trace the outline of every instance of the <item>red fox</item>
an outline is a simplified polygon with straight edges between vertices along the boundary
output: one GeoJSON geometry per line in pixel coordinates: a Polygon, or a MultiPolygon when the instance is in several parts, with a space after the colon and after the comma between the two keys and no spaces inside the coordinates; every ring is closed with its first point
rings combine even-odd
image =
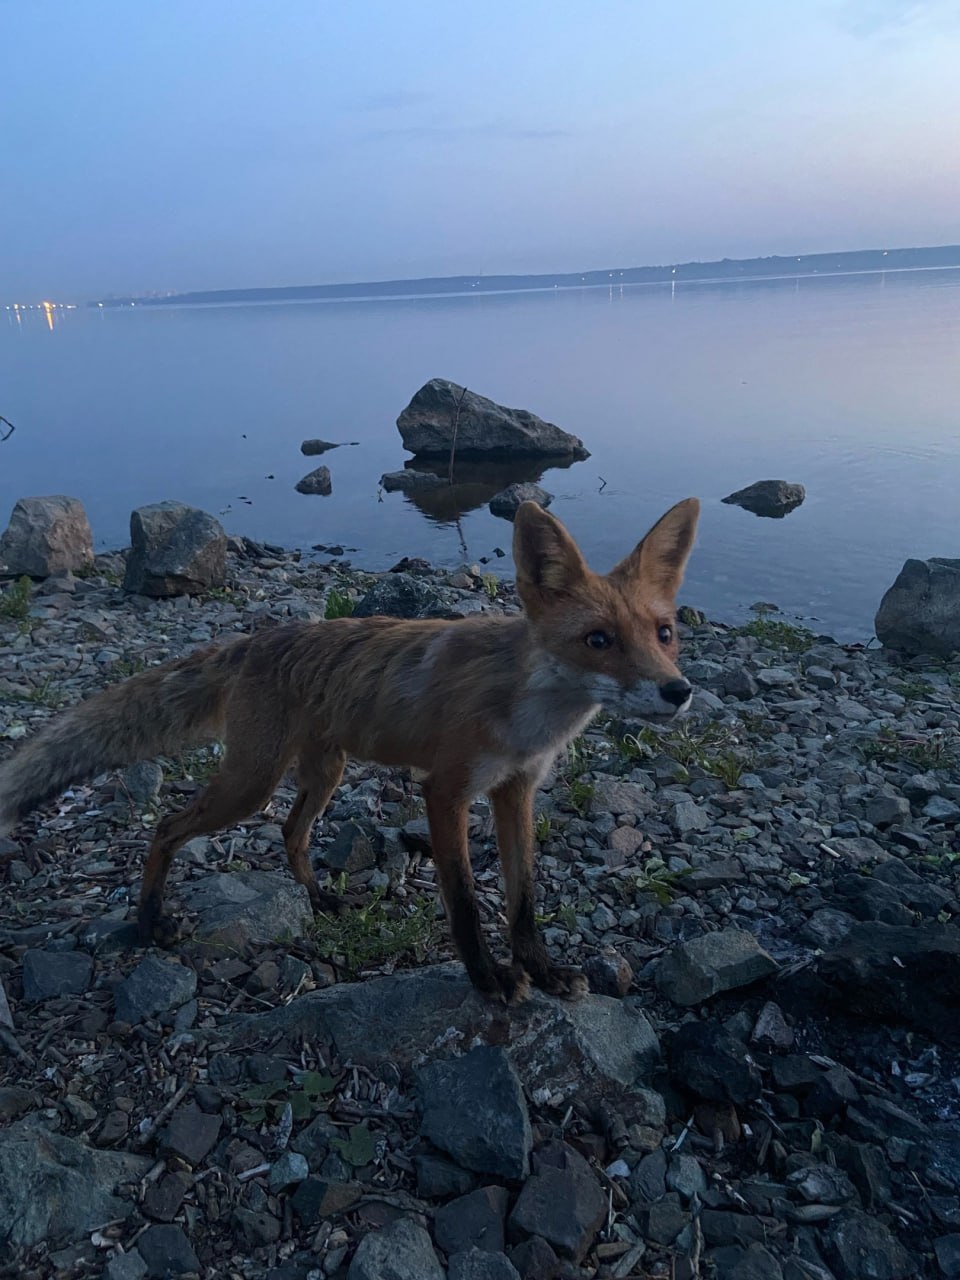
{"type": "Polygon", "coordinates": [[[306,888],[315,910],[337,909],[335,896],[319,888],[308,852],[311,830],[341,780],[347,757],[412,768],[422,777],[435,866],[454,942],[476,989],[505,1004],[524,999],[530,985],[572,999],[587,990],[581,971],[551,963],[534,917],[534,793],[558,754],[602,708],[614,714],[665,722],[688,707],[693,691],[678,669],[675,598],[695,536],[700,504],[691,497],[670,509],[626,558],[604,577],[590,571],[572,537],[558,520],[532,501],[518,507],[512,548],[523,615],[455,620],[401,620],[384,617],[290,624],[202,649],[102,691],[58,717],[0,768],[0,834],[71,784],[142,759],[179,752],[187,743],[223,738],[226,753],[218,774],[188,806],[161,819],[146,862],[137,916],[141,941],[169,942],[176,938],[176,923],[160,914],[165,883],[174,854],[188,839],[239,823],[265,806],[288,767],[295,763],[299,790],[282,830],[291,873],[306,888]],[[491,800],[503,873],[512,952],[511,963],[496,963],[483,937],[468,853],[468,805],[481,792],[491,800]]]}

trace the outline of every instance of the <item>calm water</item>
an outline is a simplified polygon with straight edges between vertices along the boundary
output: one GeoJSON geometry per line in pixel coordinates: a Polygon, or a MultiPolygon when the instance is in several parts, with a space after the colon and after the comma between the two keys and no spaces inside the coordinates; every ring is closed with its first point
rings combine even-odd
{"type": "Polygon", "coordinates": [[[379,476],[406,460],[394,419],[415,390],[431,376],[447,376],[507,404],[530,409],[582,437],[594,456],[566,470],[547,471],[542,483],[557,496],[552,510],[570,526],[596,568],[610,567],[670,503],[693,493],[705,500],[701,534],[682,597],[721,618],[738,619],[759,598],[842,638],[868,638],[879,599],[907,556],[960,555],[960,271],[940,271],[770,283],[667,287],[406,301],[60,313],[51,331],[41,313],[0,314],[0,412],[17,424],[16,434],[0,447],[0,523],[21,495],[64,492],[84,500],[99,548],[125,545],[132,507],[174,497],[219,514],[227,530],[293,546],[342,542],[360,567],[384,568],[406,553],[450,565],[510,546],[510,527],[477,505],[511,477],[464,475],[458,522],[448,502],[424,511],[403,494],[377,496],[379,476]],[[808,501],[782,521],[763,520],[718,500],[733,489],[772,476],[805,484],[808,501]],[[334,477],[331,498],[299,496],[292,486],[317,461],[300,457],[299,444],[307,435],[360,443],[325,455],[334,477]]]}

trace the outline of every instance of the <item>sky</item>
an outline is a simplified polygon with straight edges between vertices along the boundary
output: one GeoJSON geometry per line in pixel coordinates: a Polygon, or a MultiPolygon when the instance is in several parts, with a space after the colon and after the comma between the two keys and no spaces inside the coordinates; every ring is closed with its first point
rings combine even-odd
{"type": "Polygon", "coordinates": [[[0,301],[78,301],[105,295],[459,274],[579,270],[714,258],[960,242],[960,0],[250,0],[0,0],[4,70],[0,100],[0,301]]]}

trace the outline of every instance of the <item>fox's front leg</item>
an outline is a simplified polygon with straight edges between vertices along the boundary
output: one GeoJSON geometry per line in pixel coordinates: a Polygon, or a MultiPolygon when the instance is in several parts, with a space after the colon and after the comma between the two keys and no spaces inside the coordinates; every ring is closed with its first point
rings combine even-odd
{"type": "Polygon", "coordinates": [[[491,954],[482,933],[468,846],[468,819],[469,799],[465,783],[433,776],[423,784],[434,859],[444,904],[455,944],[473,985],[487,997],[509,1004],[525,1000],[529,989],[527,975],[522,966],[498,964],[491,954]]]}
{"type": "Polygon", "coordinates": [[[588,985],[584,974],[576,968],[555,965],[550,961],[535,918],[533,804],[535,792],[534,779],[518,774],[489,793],[494,813],[499,850],[504,876],[513,955],[515,962],[527,972],[534,985],[551,994],[577,1000],[586,993],[588,985]]]}

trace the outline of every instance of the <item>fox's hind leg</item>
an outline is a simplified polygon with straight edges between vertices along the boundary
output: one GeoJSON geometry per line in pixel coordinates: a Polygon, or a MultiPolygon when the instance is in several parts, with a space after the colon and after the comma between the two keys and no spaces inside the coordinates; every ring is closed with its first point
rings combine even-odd
{"type": "Polygon", "coordinates": [[[322,814],[341,780],[346,761],[346,754],[335,749],[312,757],[307,750],[299,759],[297,771],[299,792],[283,826],[283,833],[289,866],[293,877],[306,888],[314,911],[338,911],[340,903],[336,895],[320,889],[308,852],[311,831],[316,818],[322,814]]]}
{"type": "Polygon", "coordinates": [[[536,787],[535,780],[518,774],[491,791],[498,845],[504,877],[508,917],[514,961],[528,973],[533,984],[547,993],[575,1000],[586,993],[588,984],[582,972],[576,968],[554,965],[549,959],[535,916],[533,801],[536,787]]]}
{"type": "Polygon", "coordinates": [[[193,837],[230,827],[251,816],[268,802],[284,771],[287,762],[277,746],[265,751],[262,741],[252,750],[231,747],[228,741],[228,753],[223,765],[204,790],[184,809],[166,816],[158,825],[144,870],[138,913],[139,938],[144,945],[154,940],[160,945],[170,945],[176,940],[179,930],[175,921],[161,914],[164,887],[173,858],[181,846],[193,837]]]}

